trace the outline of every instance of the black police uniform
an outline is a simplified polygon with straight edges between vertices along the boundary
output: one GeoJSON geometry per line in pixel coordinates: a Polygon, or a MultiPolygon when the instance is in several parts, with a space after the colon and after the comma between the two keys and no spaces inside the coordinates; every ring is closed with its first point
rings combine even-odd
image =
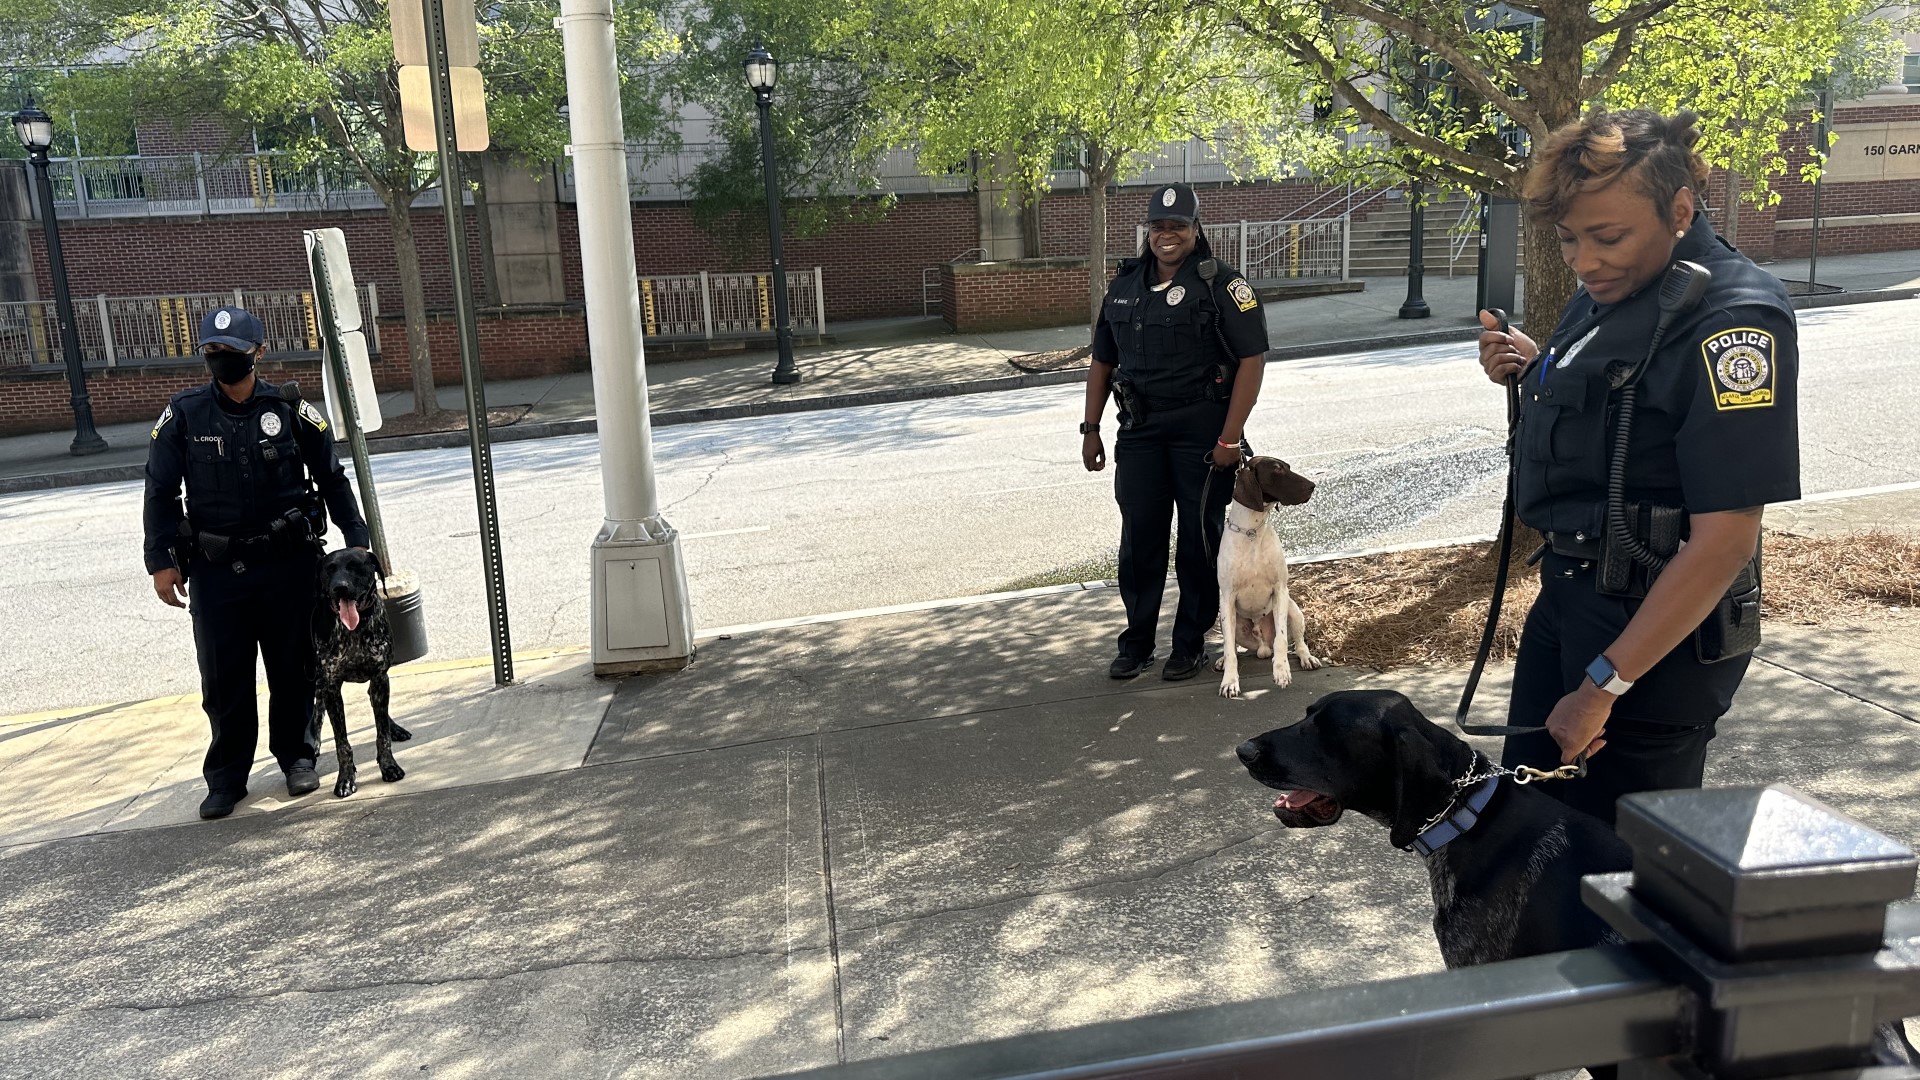
{"type": "Polygon", "coordinates": [[[213,735],[203,770],[210,792],[244,793],[257,743],[258,722],[255,695],[256,645],[270,684],[269,748],[283,770],[314,767],[318,746],[311,668],[310,613],[315,593],[319,551],[304,522],[286,518],[305,504],[310,474],[349,546],[367,546],[368,533],[323,417],[311,402],[289,403],[274,385],[259,380],[249,401],[235,404],[213,382],[175,395],[152,431],[144,501],[145,563],[150,574],[176,565],[172,549],[182,517],[177,497],[185,480],[188,518],[198,538],[197,551],[181,569],[189,578],[189,598],[205,709],[213,735]]]}
{"type": "MultiPolygon", "coordinates": [[[[1782,284],[1715,235],[1703,214],[1697,214],[1673,256],[1703,265],[1714,274],[1710,288],[1693,312],[1678,317],[1639,380],[1625,475],[1624,500],[1684,509],[1687,514],[1731,511],[1800,497],[1796,389],[1797,332],[1793,309],[1782,284]]],[[[1522,408],[1516,444],[1516,508],[1520,520],[1548,535],[1540,595],[1524,623],[1508,723],[1542,725],[1559,699],[1577,688],[1589,664],[1614,642],[1638,608],[1641,600],[1595,591],[1605,521],[1609,454],[1620,397],[1608,374],[1643,360],[1659,317],[1657,280],[1615,305],[1596,305],[1583,290],[1575,295],[1540,356],[1520,377],[1522,408]]],[[[1610,823],[1620,794],[1701,785],[1707,744],[1749,665],[1747,654],[1702,664],[1690,635],[1616,700],[1605,728],[1606,745],[1580,780],[1544,785],[1542,789],[1610,823]]],[[[1560,749],[1545,732],[1508,737],[1502,762],[1546,768],[1559,764],[1560,749]]]]}
{"type": "Polygon", "coordinates": [[[1200,656],[1218,608],[1218,586],[1211,552],[1218,552],[1225,510],[1231,496],[1231,472],[1214,470],[1208,458],[1223,430],[1237,358],[1262,355],[1269,347],[1265,319],[1253,290],[1231,267],[1217,261],[1211,288],[1198,272],[1202,256],[1196,251],[1165,286],[1156,283],[1157,261],[1150,256],[1123,262],[1107,292],[1093,339],[1093,360],[1118,367],[1113,378],[1130,382],[1146,415],[1124,417],[1114,445],[1115,495],[1123,517],[1117,577],[1129,624],[1119,638],[1119,653],[1142,661],[1152,656],[1168,561],[1167,539],[1177,504],[1179,523],[1174,562],[1180,594],[1171,640],[1174,659],[1200,656]]]}

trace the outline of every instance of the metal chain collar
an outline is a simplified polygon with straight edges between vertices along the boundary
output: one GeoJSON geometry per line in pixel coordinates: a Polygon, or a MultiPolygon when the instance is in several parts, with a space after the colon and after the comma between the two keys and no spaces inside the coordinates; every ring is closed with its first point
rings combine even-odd
{"type": "Polygon", "coordinates": [[[1424,833],[1445,819],[1453,812],[1461,797],[1468,789],[1482,782],[1504,776],[1523,786],[1536,781],[1574,779],[1586,774],[1586,754],[1579,755],[1575,763],[1563,765],[1551,770],[1542,770],[1529,766],[1507,767],[1495,765],[1477,750],[1472,761],[1466,773],[1452,781],[1453,793],[1440,810],[1421,825],[1418,833],[1424,833]],[[1478,771],[1482,762],[1486,763],[1486,771],[1478,771]]]}

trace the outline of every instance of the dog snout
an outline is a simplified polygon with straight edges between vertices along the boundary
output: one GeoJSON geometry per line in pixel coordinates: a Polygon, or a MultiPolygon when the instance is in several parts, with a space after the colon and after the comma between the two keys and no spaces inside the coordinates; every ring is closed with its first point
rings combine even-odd
{"type": "Polygon", "coordinates": [[[1236,752],[1239,759],[1244,765],[1250,767],[1255,764],[1260,755],[1260,750],[1255,740],[1251,739],[1239,744],[1236,752]]]}

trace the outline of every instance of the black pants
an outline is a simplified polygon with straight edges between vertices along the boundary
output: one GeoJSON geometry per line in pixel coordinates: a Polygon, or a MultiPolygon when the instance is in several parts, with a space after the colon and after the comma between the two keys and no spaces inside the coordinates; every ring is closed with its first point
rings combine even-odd
{"type": "MultiPolygon", "coordinates": [[[[1613,825],[1616,799],[1631,792],[1701,787],[1707,746],[1714,736],[1716,722],[1728,710],[1750,661],[1749,655],[1701,665],[1689,635],[1615,703],[1605,729],[1606,747],[1590,760],[1586,778],[1540,784],[1538,789],[1613,825]]],[[[1542,725],[1560,698],[1578,687],[1587,666],[1614,641],[1637,609],[1641,601],[1596,593],[1592,564],[1551,553],[1542,561],[1542,590],[1524,625],[1516,666],[1508,723],[1517,726],[1542,725]]],[[[1501,764],[1549,768],[1559,765],[1560,749],[1549,734],[1542,732],[1507,737],[1501,764]]]]}
{"type": "Polygon", "coordinates": [[[191,577],[189,595],[204,707],[211,726],[211,744],[202,769],[210,791],[244,792],[258,740],[255,670],[256,653],[264,662],[269,689],[269,748],[283,771],[298,767],[313,768],[318,748],[312,672],[311,618],[318,559],[310,547],[247,558],[245,572],[235,573],[228,564],[214,566],[196,560],[191,577]]]}
{"type": "Polygon", "coordinates": [[[1119,652],[1142,660],[1153,653],[1168,564],[1168,536],[1178,506],[1178,530],[1174,559],[1179,598],[1173,629],[1172,655],[1193,657],[1203,652],[1205,635],[1216,617],[1219,599],[1215,564],[1208,552],[1218,552],[1233,477],[1231,471],[1213,469],[1208,460],[1228,414],[1226,402],[1201,402],[1176,409],[1156,412],[1135,428],[1118,433],[1114,452],[1115,494],[1123,517],[1117,578],[1129,625],[1119,637],[1119,652]],[[1204,487],[1207,506],[1201,506],[1204,487]]]}

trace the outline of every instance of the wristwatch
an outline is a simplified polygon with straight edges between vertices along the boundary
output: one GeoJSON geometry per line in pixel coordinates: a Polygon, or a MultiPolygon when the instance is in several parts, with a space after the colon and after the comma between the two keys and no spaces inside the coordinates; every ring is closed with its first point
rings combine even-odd
{"type": "Polygon", "coordinates": [[[1082,422],[1079,426],[1079,433],[1083,435],[1090,434],[1097,434],[1100,429],[1100,424],[1096,422],[1092,423],[1082,422]]]}
{"type": "Polygon", "coordinates": [[[1586,675],[1600,690],[1617,697],[1625,694],[1635,683],[1620,677],[1612,662],[1603,653],[1586,667],[1586,675]]]}

